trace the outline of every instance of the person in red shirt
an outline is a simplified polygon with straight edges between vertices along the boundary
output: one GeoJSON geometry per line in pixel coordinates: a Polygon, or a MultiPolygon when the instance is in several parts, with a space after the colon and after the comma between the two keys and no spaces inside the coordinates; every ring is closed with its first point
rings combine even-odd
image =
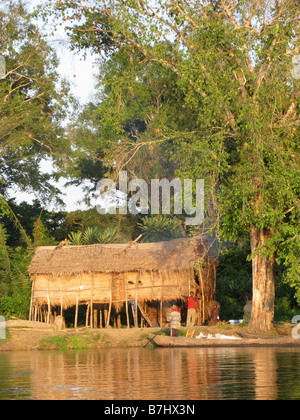
{"type": "Polygon", "coordinates": [[[189,297],[187,296],[182,295],[182,297],[188,299],[188,303],[187,322],[187,327],[191,327],[191,326],[195,325],[196,309],[196,305],[198,302],[198,301],[197,297],[194,296],[194,292],[192,290],[189,297]]]}

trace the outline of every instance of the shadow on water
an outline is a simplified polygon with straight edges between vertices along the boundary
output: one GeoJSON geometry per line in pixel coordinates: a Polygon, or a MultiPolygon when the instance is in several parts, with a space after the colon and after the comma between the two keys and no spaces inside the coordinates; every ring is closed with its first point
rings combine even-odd
{"type": "Polygon", "coordinates": [[[0,353],[0,399],[88,399],[111,400],[192,400],[219,399],[300,399],[300,350],[291,348],[267,348],[222,348],[130,349],[112,349],[60,352],[56,351],[34,352],[0,353]]]}

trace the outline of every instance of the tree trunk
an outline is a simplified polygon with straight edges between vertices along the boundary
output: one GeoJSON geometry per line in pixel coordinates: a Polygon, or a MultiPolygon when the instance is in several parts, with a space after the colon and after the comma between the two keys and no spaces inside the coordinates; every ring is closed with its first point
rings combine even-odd
{"type": "Polygon", "coordinates": [[[252,333],[261,333],[273,331],[274,306],[275,296],[274,256],[269,257],[262,256],[258,249],[265,244],[266,241],[269,237],[268,233],[261,229],[252,228],[250,236],[252,259],[253,296],[251,317],[248,328],[248,331],[252,333]]]}

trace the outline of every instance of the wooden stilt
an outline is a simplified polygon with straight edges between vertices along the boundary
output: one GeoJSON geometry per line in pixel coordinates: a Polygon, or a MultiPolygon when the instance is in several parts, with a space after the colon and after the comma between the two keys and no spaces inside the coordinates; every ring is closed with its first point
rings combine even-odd
{"type": "Polygon", "coordinates": [[[112,274],[112,277],[110,281],[110,298],[108,314],[106,328],[108,328],[110,321],[111,312],[112,304],[112,291],[113,275],[115,274],[112,274]]]}
{"type": "Polygon", "coordinates": [[[34,307],[33,302],[31,299],[30,307],[29,320],[32,321],[33,321],[34,317],[34,307]]]}
{"type": "Polygon", "coordinates": [[[134,322],[135,328],[138,328],[138,284],[140,276],[140,274],[138,271],[136,279],[135,297],[135,305],[134,318],[134,322]]]}
{"type": "Polygon", "coordinates": [[[108,305],[105,305],[104,310],[104,326],[106,327],[108,315],[108,305]]]}
{"type": "Polygon", "coordinates": [[[34,275],[32,285],[31,294],[30,307],[29,316],[29,320],[32,321],[33,319],[33,299],[34,289],[35,285],[36,275],[34,275]]]}
{"type": "Polygon", "coordinates": [[[75,317],[74,324],[74,328],[77,328],[78,320],[78,302],[79,304],[78,299],[79,301],[78,297],[78,293],[76,299],[75,317]]]}
{"type": "Polygon", "coordinates": [[[160,326],[162,329],[163,318],[162,314],[163,308],[163,301],[161,298],[160,305],[160,326]]]}
{"type": "Polygon", "coordinates": [[[50,322],[50,316],[51,308],[49,294],[49,281],[47,278],[47,297],[48,307],[47,320],[47,324],[51,323],[50,322]]]}
{"type": "Polygon", "coordinates": [[[93,312],[94,314],[93,307],[93,296],[94,280],[94,276],[92,273],[91,284],[91,299],[90,306],[91,304],[90,311],[90,327],[93,328],[93,312]]]}
{"type": "Polygon", "coordinates": [[[128,309],[128,296],[127,289],[126,276],[124,272],[123,276],[124,282],[125,295],[126,303],[125,301],[126,309],[127,326],[127,328],[130,328],[129,314],[128,309]]]}
{"type": "Polygon", "coordinates": [[[90,303],[87,304],[86,317],[86,322],[85,326],[87,327],[88,326],[89,314],[90,307],[90,303]]]}
{"type": "Polygon", "coordinates": [[[100,305],[99,314],[99,327],[102,328],[103,328],[103,317],[102,315],[103,305],[100,305]]]}
{"type": "Polygon", "coordinates": [[[119,312],[117,315],[117,328],[121,328],[121,315],[119,312]]]}
{"type": "Polygon", "coordinates": [[[110,300],[108,312],[107,319],[106,328],[107,328],[109,327],[111,312],[112,303],[111,300],[110,300]]]}
{"type": "Polygon", "coordinates": [[[92,329],[93,327],[93,303],[91,300],[90,307],[90,322],[89,324],[92,329]]]}
{"type": "Polygon", "coordinates": [[[94,324],[94,328],[98,328],[98,308],[95,308],[94,311],[93,318],[94,324]]]}
{"type": "Polygon", "coordinates": [[[160,310],[160,326],[162,329],[163,317],[163,289],[164,279],[164,275],[162,274],[161,276],[162,280],[161,293],[160,310]]]}
{"type": "Polygon", "coordinates": [[[61,281],[61,311],[60,315],[63,316],[63,294],[62,289],[63,291],[62,282],[62,278],[61,281]]]}
{"type": "Polygon", "coordinates": [[[203,282],[202,271],[200,267],[198,271],[199,272],[199,276],[201,285],[202,303],[202,323],[206,322],[205,321],[205,302],[204,289],[203,282]]]}

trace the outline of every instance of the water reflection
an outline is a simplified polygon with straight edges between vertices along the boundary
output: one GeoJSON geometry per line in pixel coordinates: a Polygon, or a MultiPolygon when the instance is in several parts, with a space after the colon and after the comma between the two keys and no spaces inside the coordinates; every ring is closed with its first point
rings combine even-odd
{"type": "Polygon", "coordinates": [[[25,352],[0,354],[0,399],[8,398],[13,399],[50,399],[155,400],[244,399],[261,399],[300,398],[300,350],[294,349],[266,348],[207,348],[189,349],[106,349],[94,351],[54,352],[25,352]]]}

